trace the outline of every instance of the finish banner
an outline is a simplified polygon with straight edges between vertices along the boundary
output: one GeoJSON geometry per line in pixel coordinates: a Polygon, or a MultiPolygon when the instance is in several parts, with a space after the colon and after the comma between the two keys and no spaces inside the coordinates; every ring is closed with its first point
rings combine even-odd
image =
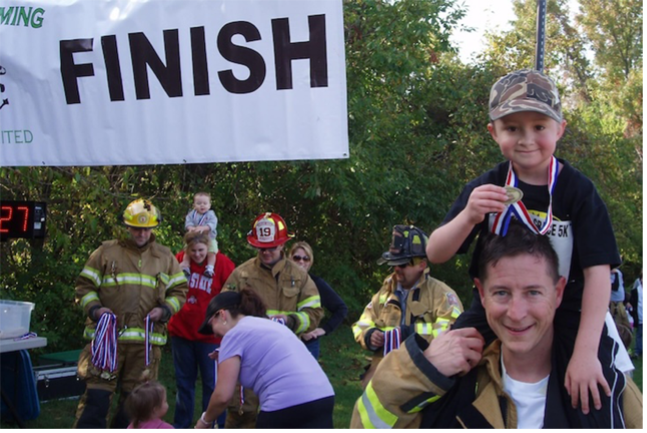
{"type": "Polygon", "coordinates": [[[348,158],[348,143],[344,41],[342,0],[18,0],[0,2],[0,165],[9,166],[123,165],[348,158]]]}

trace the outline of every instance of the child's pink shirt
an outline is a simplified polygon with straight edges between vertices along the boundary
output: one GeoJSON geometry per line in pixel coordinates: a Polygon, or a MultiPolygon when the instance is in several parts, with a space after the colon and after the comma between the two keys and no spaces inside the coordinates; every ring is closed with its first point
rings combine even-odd
{"type": "MultiPolygon", "coordinates": [[[[156,420],[151,420],[141,423],[138,428],[141,429],[174,429],[174,427],[160,419],[154,419],[156,420]]],[[[133,422],[126,427],[129,429],[133,429],[133,422]]]]}

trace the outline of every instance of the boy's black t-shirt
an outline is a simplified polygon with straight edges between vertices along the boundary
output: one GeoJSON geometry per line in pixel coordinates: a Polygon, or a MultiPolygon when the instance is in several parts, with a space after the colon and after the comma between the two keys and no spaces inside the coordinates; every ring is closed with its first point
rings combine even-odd
{"type": "MultiPolygon", "coordinates": [[[[612,267],[619,265],[621,261],[606,205],[600,197],[592,181],[564,160],[558,159],[562,167],[558,176],[552,203],[553,211],[553,222],[551,228],[547,234],[558,255],[560,263],[560,275],[567,277],[567,284],[561,308],[580,310],[584,284],[583,269],[592,266],[608,264],[612,267]]],[[[488,184],[504,186],[508,171],[509,162],[505,161],[466,185],[441,224],[445,224],[454,218],[465,208],[472,190],[481,185],[488,184]]],[[[540,226],[545,219],[549,203],[548,185],[536,186],[519,181],[518,187],[524,192],[522,200],[536,225],[540,226]]],[[[466,253],[475,237],[479,235],[469,269],[470,277],[474,279],[478,270],[478,259],[481,249],[481,240],[490,229],[495,214],[491,214],[483,222],[475,227],[459,249],[457,253],[466,253]]]]}

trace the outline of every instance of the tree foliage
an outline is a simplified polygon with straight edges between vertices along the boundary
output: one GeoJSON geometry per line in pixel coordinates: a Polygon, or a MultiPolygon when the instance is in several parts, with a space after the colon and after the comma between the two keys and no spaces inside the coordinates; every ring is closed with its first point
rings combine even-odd
{"type": "MultiPolygon", "coordinates": [[[[393,224],[413,223],[429,233],[438,226],[464,184],[502,160],[500,152],[486,130],[488,97],[491,84],[508,70],[531,66],[534,49],[534,1],[515,1],[518,19],[511,33],[490,35],[490,50],[477,64],[460,64],[448,39],[465,12],[453,0],[345,0],[344,5],[347,72],[350,158],[344,160],[105,167],[0,167],[0,190],[3,200],[22,199],[45,201],[49,207],[46,240],[13,240],[0,244],[0,297],[36,301],[32,328],[49,339],[49,350],[80,348],[83,316],[74,303],[74,282],[90,253],[105,240],[126,235],[121,224],[121,212],[136,197],[151,198],[161,210],[165,221],[156,231],[159,241],[177,252],[182,246],[184,216],[191,207],[193,192],[209,190],[219,222],[218,237],[221,249],[238,264],[254,255],[245,238],[255,216],[264,211],[281,213],[298,239],[312,243],[317,257],[314,273],[323,276],[350,306],[349,320],[354,320],[389,271],[375,262],[388,247],[393,224]]],[[[582,48],[592,43],[577,32],[563,1],[550,1],[547,71],[557,79],[565,95],[569,128],[558,152],[595,181],[609,207],[629,275],[636,275],[642,255],[642,160],[637,151],[643,130],[627,135],[627,114],[599,95],[604,77],[589,61],[582,48]]],[[[446,264],[432,267],[432,274],[456,289],[466,304],[469,300],[471,285],[466,272],[468,257],[459,256],[446,264]]],[[[634,68],[617,89],[618,102],[627,88],[642,95],[642,84],[634,68]]]]}

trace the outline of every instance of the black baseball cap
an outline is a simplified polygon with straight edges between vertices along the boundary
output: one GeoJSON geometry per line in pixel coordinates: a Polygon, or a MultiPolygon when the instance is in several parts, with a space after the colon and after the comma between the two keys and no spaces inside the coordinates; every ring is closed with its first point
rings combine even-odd
{"type": "Polygon", "coordinates": [[[203,324],[199,328],[198,333],[206,335],[213,335],[213,330],[209,323],[214,314],[220,310],[239,305],[241,301],[241,296],[239,292],[227,291],[228,292],[223,292],[211,299],[208,306],[203,324]]]}

